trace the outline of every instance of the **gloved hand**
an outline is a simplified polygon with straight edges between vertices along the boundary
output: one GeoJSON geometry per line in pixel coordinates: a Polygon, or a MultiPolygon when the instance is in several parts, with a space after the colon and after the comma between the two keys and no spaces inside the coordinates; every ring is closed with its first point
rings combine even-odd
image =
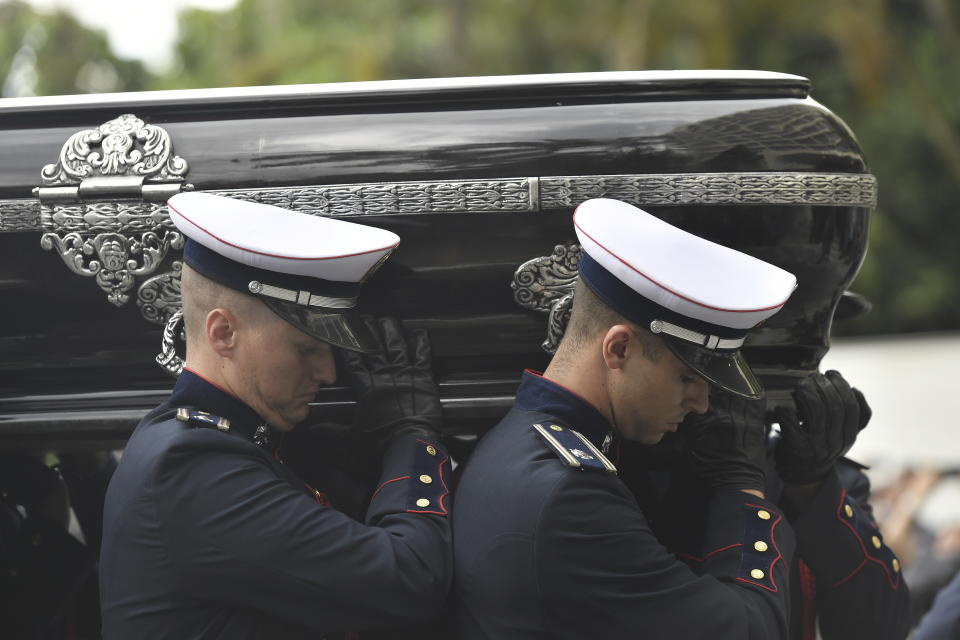
{"type": "Polygon", "coordinates": [[[689,414],[680,427],[679,431],[686,443],[687,462],[692,472],[715,489],[747,489],[763,492],[765,488],[766,436],[764,399],[750,400],[727,393],[715,393],[710,397],[710,408],[706,414],[689,414]]]}
{"type": "Polygon", "coordinates": [[[806,377],[793,392],[797,411],[781,407],[774,411],[781,428],[781,438],[775,453],[777,470],[787,484],[813,484],[821,481],[839,458],[851,448],[859,432],[868,422],[872,414],[861,392],[851,388],[838,371],[828,371],[825,375],[816,372],[806,377]]]}
{"type": "Polygon", "coordinates": [[[411,434],[436,440],[441,426],[441,408],[438,388],[433,378],[431,367],[430,345],[426,332],[421,330],[405,336],[398,321],[393,318],[366,318],[365,321],[380,343],[381,349],[372,355],[345,350],[340,353],[343,379],[358,392],[358,407],[354,421],[356,429],[372,437],[383,451],[395,437],[411,434]]]}

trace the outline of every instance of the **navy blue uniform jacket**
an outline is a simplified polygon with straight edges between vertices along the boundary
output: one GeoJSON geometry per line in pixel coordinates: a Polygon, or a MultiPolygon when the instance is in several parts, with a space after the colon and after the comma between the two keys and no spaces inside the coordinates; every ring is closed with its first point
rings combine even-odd
{"type": "Polygon", "coordinates": [[[382,483],[371,501],[364,524],[320,503],[312,490],[269,451],[253,443],[249,437],[262,421],[250,407],[186,370],[178,380],[171,399],[144,418],[131,437],[107,491],[101,559],[101,589],[104,639],[188,639],[319,638],[325,633],[404,624],[431,616],[442,606],[451,578],[451,555],[445,477],[447,454],[439,444],[409,438],[396,440],[384,455],[382,483]],[[224,433],[197,420],[178,421],[176,407],[193,407],[230,420],[230,430],[224,433]]]}
{"type": "MultiPolygon", "coordinates": [[[[901,640],[907,636],[909,624],[909,596],[899,562],[886,544],[872,516],[869,481],[858,464],[842,459],[822,483],[818,492],[802,512],[794,514],[791,522],[796,539],[796,553],[790,571],[790,638],[797,640],[815,640],[818,630],[824,640],[901,640]]],[[[626,446],[621,449],[622,478],[640,503],[659,540],[680,558],[696,569],[698,552],[706,525],[704,514],[711,493],[684,473],[651,471],[644,468],[660,466],[654,461],[637,456],[644,447],[626,446]]],[[[772,454],[767,472],[768,484],[765,494],[775,501],[782,492],[782,483],[775,472],[772,454]]]]}
{"type": "Polygon", "coordinates": [[[645,637],[768,639],[788,637],[788,569],[794,554],[793,530],[775,504],[738,491],[717,492],[708,503],[706,529],[695,567],[683,563],[659,542],[630,491],[616,475],[599,469],[568,467],[532,424],[577,430],[599,448],[612,429],[603,416],[581,398],[542,378],[527,372],[521,383],[513,411],[482,439],[466,466],[456,493],[454,521],[455,595],[460,636],[465,639],[558,638],[634,638],[645,637]]]}

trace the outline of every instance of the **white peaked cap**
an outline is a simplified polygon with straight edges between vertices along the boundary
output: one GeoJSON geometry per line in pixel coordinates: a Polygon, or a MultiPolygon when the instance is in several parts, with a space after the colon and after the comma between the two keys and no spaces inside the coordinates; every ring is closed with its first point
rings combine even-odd
{"type": "Polygon", "coordinates": [[[663,336],[665,343],[674,354],[708,381],[723,389],[748,398],[761,398],[763,390],[740,351],[749,330],[781,309],[796,286],[796,276],[775,266],[735,250],[714,243],[677,228],[634,206],[612,199],[594,199],[582,203],[574,212],[574,226],[583,250],[579,271],[580,278],[605,304],[645,329],[663,336]]]}
{"type": "Polygon", "coordinates": [[[187,192],[174,195],[168,201],[169,213],[174,224],[190,239],[233,261],[259,269],[342,282],[359,282],[399,244],[400,238],[390,231],[340,220],[295,212],[278,207],[199,192],[187,192]]]}
{"type": "Polygon", "coordinates": [[[255,296],[277,314],[304,332],[318,339],[347,349],[370,352],[377,349],[377,341],[356,310],[361,285],[386,259],[399,243],[399,236],[389,231],[364,225],[291,211],[278,207],[199,192],[174,194],[168,201],[169,214],[175,226],[187,236],[183,259],[194,270],[224,286],[255,296]]]}
{"type": "Polygon", "coordinates": [[[743,253],[704,239],[669,224],[650,214],[627,203],[610,199],[595,199],[581,203],[574,215],[575,230],[584,251],[614,276],[643,297],[678,314],[704,322],[734,329],[750,329],[778,311],[787,301],[796,286],[796,277],[785,270],[743,253]]]}

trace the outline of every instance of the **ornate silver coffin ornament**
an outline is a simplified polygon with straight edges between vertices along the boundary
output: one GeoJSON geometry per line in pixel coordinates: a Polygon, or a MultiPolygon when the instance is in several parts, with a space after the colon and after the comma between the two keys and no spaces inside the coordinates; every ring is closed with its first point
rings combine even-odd
{"type": "Polygon", "coordinates": [[[82,130],[71,136],[62,147],[58,161],[42,168],[41,186],[33,190],[40,202],[40,225],[46,231],[41,238],[41,248],[48,250],[55,249],[69,269],[79,275],[94,278],[112,304],[122,307],[139,279],[152,275],[171,249],[182,249],[184,240],[170,222],[164,203],[168,197],[191,186],[184,183],[189,164],[174,152],[169,134],[161,127],[148,124],[131,114],[124,114],[93,129],[82,130]]]}
{"type": "Polygon", "coordinates": [[[171,317],[181,309],[181,283],[182,261],[172,261],[172,271],[154,276],[145,281],[138,289],[136,303],[140,309],[142,315],[147,321],[164,326],[170,321],[171,317]]]}
{"type": "Polygon", "coordinates": [[[173,377],[178,377],[184,367],[184,360],[177,352],[178,341],[182,346],[186,339],[183,326],[183,316],[182,309],[177,308],[170,316],[166,323],[162,337],[161,353],[156,356],[155,360],[162,369],[173,377]]]}
{"type": "Polygon", "coordinates": [[[537,257],[524,263],[516,270],[511,287],[514,293],[514,299],[523,308],[548,314],[547,338],[540,346],[547,352],[552,354],[556,351],[569,319],[574,293],[574,288],[578,278],[578,266],[581,256],[581,248],[579,244],[556,245],[553,252],[550,256],[537,257]]]}

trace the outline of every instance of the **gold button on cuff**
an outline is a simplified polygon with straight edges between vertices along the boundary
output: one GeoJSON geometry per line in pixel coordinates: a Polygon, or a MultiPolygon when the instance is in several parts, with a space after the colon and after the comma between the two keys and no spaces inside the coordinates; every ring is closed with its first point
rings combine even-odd
{"type": "Polygon", "coordinates": [[[430,445],[429,444],[426,448],[427,453],[432,456],[436,456],[437,452],[437,450],[434,446],[430,445]]]}
{"type": "Polygon", "coordinates": [[[852,507],[848,504],[846,504],[844,510],[847,517],[853,517],[853,511],[852,507]]]}
{"type": "Polygon", "coordinates": [[[550,429],[551,429],[558,432],[563,430],[562,427],[561,427],[557,425],[550,425],[550,429]]]}
{"type": "Polygon", "coordinates": [[[900,564],[898,559],[894,558],[892,561],[892,567],[895,573],[900,571],[900,564]]]}
{"type": "Polygon", "coordinates": [[[763,520],[767,520],[771,519],[771,515],[768,511],[764,510],[761,510],[757,512],[757,516],[761,519],[763,520]]]}
{"type": "Polygon", "coordinates": [[[430,501],[427,499],[423,498],[416,500],[416,505],[419,507],[424,508],[430,505],[430,501]]]}
{"type": "Polygon", "coordinates": [[[750,572],[751,577],[758,580],[763,579],[765,574],[762,570],[758,569],[755,569],[750,572]]]}
{"type": "Polygon", "coordinates": [[[764,552],[768,550],[768,544],[763,541],[756,541],[753,546],[755,550],[760,552],[764,552]]]}
{"type": "Polygon", "coordinates": [[[424,474],[425,475],[420,475],[419,479],[422,483],[427,484],[429,484],[433,482],[433,480],[431,476],[424,474]]]}
{"type": "Polygon", "coordinates": [[[879,549],[882,547],[882,543],[879,537],[874,535],[871,539],[872,545],[873,543],[874,548],[879,549]]]}

